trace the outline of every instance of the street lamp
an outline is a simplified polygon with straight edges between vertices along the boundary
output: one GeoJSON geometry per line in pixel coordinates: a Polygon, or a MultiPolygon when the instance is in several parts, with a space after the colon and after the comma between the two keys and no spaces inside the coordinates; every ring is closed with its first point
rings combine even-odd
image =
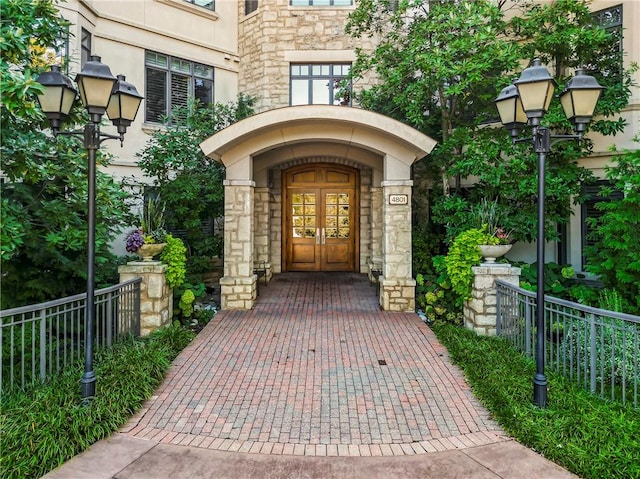
{"type": "Polygon", "coordinates": [[[83,146],[88,150],[88,193],[87,206],[88,214],[87,265],[87,293],[85,315],[85,370],[81,381],[83,399],[95,396],[95,374],[93,370],[93,349],[95,269],[95,224],[96,152],[102,142],[111,139],[119,139],[122,145],[127,128],[134,120],[143,97],[139,94],[134,86],[126,81],[124,76],[114,77],[107,65],[102,64],[99,56],[93,55],[76,78],[82,102],[90,116],[90,122],[85,125],[83,131],[60,132],[61,125],[68,116],[76,96],[76,91],[70,79],[62,73],[59,66],[52,66],[51,71],[40,74],[37,81],[44,86],[44,92],[37,97],[42,110],[49,120],[54,136],[61,135],[77,136],[83,138],[83,146]],[[100,123],[105,112],[117,128],[118,136],[100,132],[100,123]]]}
{"type": "Polygon", "coordinates": [[[533,401],[539,407],[546,407],[548,383],[544,373],[545,359],[544,355],[545,327],[544,271],[545,257],[545,172],[546,156],[550,151],[553,141],[580,140],[593,115],[598,100],[603,89],[593,77],[585,74],[583,69],[577,69],[574,77],[568,81],[559,97],[565,113],[577,133],[573,135],[552,135],[548,127],[540,126],[543,118],[549,107],[556,84],[546,67],[542,66],[539,59],[534,59],[529,67],[523,71],[519,79],[501,91],[495,101],[503,125],[509,132],[514,142],[531,141],[538,156],[537,260],[536,331],[536,371],[533,381],[534,390],[533,401]],[[527,123],[532,127],[532,136],[527,138],[516,138],[527,123]]]}

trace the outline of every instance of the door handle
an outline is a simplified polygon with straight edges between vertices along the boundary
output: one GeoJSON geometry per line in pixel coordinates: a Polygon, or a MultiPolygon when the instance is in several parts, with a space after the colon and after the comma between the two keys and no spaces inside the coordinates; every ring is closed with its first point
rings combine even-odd
{"type": "Polygon", "coordinates": [[[320,244],[320,228],[316,228],[316,244],[320,244]]]}
{"type": "Polygon", "coordinates": [[[325,228],[322,228],[321,241],[322,244],[325,244],[325,228]]]}

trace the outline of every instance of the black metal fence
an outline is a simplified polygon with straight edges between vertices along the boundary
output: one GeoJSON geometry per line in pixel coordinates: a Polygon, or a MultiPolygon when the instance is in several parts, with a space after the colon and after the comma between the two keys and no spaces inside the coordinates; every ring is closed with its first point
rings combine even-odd
{"type": "MultiPolygon", "coordinates": [[[[546,367],[582,384],[585,388],[601,397],[632,404],[636,409],[639,405],[640,370],[640,317],[586,306],[545,295],[545,357],[546,367]]],[[[506,339],[517,349],[533,358],[536,350],[536,294],[502,281],[497,280],[497,334],[506,339]]]]}
{"type": "MultiPolygon", "coordinates": [[[[24,387],[39,381],[42,382],[53,375],[60,373],[64,368],[84,357],[86,293],[44,303],[0,311],[0,344],[2,359],[2,365],[0,369],[0,394],[16,387],[24,387]]],[[[141,279],[137,278],[95,292],[95,317],[94,346],[110,347],[118,337],[130,334],[138,336],[140,332],[140,289],[141,279]]]]}

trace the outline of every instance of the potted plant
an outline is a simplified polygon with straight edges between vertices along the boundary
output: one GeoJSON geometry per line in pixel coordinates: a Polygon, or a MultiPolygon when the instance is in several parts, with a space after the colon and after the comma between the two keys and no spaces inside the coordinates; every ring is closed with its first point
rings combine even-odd
{"type": "Polygon", "coordinates": [[[146,203],[140,216],[140,227],[130,233],[126,239],[126,251],[135,253],[142,257],[143,261],[152,261],[153,257],[162,252],[166,244],[167,233],[164,227],[164,217],[165,207],[158,196],[154,199],[151,199],[146,203]]]}
{"type": "Polygon", "coordinates": [[[481,229],[487,232],[486,239],[486,244],[477,245],[486,263],[495,263],[496,259],[508,253],[512,247],[511,232],[504,229],[500,224],[500,220],[496,201],[490,202],[484,198],[475,210],[481,229]]]}

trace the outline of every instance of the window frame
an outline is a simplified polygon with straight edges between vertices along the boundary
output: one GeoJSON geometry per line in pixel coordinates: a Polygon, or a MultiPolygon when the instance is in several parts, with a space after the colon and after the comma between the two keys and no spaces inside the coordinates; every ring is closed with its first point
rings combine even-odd
{"type": "Polygon", "coordinates": [[[310,63],[292,62],[289,66],[289,106],[302,105],[331,105],[352,106],[352,84],[349,80],[349,95],[347,103],[335,103],[336,98],[334,95],[335,89],[331,89],[327,83],[328,103],[319,103],[314,101],[314,80],[340,81],[347,80],[352,66],[352,62],[318,63],[310,63]],[[294,97],[294,89],[293,87],[295,79],[307,81],[307,103],[293,103],[294,97]],[[328,74],[313,74],[314,67],[322,67],[329,66],[330,70],[328,74]],[[309,74],[298,74],[294,75],[294,69],[295,67],[308,68],[309,74]],[[342,72],[339,74],[334,73],[335,67],[344,67],[347,66],[349,70],[346,74],[342,72]]]}
{"type": "Polygon", "coordinates": [[[210,0],[210,6],[202,5],[201,6],[198,2],[196,4],[197,0],[183,0],[184,2],[189,3],[195,6],[199,7],[215,12],[215,0],[210,0]]]}
{"type": "Polygon", "coordinates": [[[256,11],[258,11],[257,10],[259,6],[259,0],[245,0],[245,13],[244,11],[245,16],[249,15],[256,11]]]}
{"type": "Polygon", "coordinates": [[[172,77],[177,76],[188,77],[189,81],[186,94],[186,102],[193,98],[196,98],[197,80],[210,81],[210,97],[205,104],[211,104],[215,102],[215,67],[179,57],[151,50],[145,50],[145,117],[144,122],[151,124],[163,124],[162,120],[157,118],[150,118],[150,112],[148,110],[148,103],[151,99],[152,94],[149,88],[149,71],[163,72],[164,76],[164,112],[162,116],[170,116],[174,106],[182,105],[174,101],[172,77]],[[149,64],[149,55],[155,55],[166,58],[166,68],[155,64],[149,64]],[[202,74],[198,74],[197,67],[202,67],[211,71],[208,77],[202,74]],[[189,73],[183,70],[174,68],[176,60],[180,66],[188,65],[189,69],[189,73]]]}
{"type": "Polygon", "coordinates": [[[581,232],[582,264],[582,270],[584,271],[587,265],[586,254],[586,248],[592,246],[593,242],[587,236],[594,230],[589,224],[589,219],[602,217],[605,212],[598,210],[595,205],[598,203],[617,201],[624,197],[624,192],[616,188],[612,181],[605,179],[601,179],[592,184],[583,184],[582,188],[586,199],[581,203],[581,232]],[[611,189],[611,193],[606,196],[600,196],[601,189],[606,187],[611,189]]]}

